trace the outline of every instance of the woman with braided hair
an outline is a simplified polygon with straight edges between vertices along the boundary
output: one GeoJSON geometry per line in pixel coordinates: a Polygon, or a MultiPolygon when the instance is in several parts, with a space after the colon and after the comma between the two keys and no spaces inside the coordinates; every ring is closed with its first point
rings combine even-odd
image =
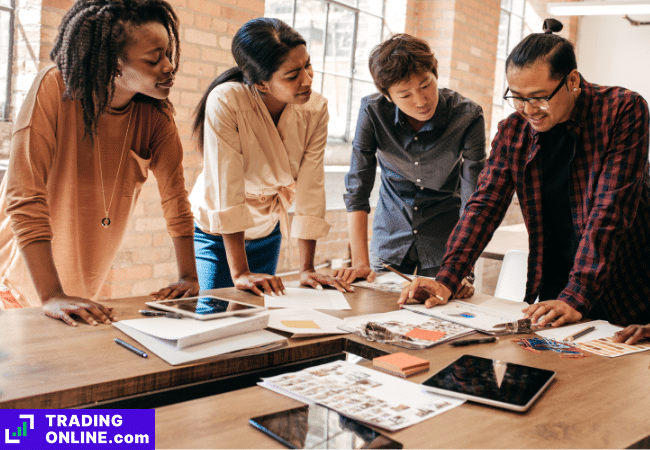
{"type": "Polygon", "coordinates": [[[9,167],[0,190],[0,279],[24,306],[42,306],[45,314],[74,326],[73,315],[92,325],[116,320],[110,308],[96,302],[123,238],[139,194],[150,169],[156,177],[167,229],[173,240],[179,272],[179,281],[152,294],[158,298],[195,295],[198,291],[193,245],[193,220],[183,175],[182,160],[183,152],[168,97],[178,64],[179,52],[177,17],[169,4],[162,0],[78,0],[64,17],[50,57],[57,66],[40,71],[14,124],[9,167]]]}

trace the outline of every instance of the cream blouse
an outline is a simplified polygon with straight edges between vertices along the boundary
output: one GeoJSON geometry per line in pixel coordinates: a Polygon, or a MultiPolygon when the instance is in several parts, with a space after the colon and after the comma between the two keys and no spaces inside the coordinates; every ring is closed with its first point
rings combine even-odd
{"type": "Polygon", "coordinates": [[[305,105],[287,104],[276,127],[262,99],[256,89],[239,82],[228,82],[216,87],[209,95],[206,106],[203,171],[199,176],[190,196],[190,201],[197,226],[206,233],[217,235],[245,231],[245,239],[257,239],[269,235],[280,219],[283,234],[288,237],[287,211],[295,200],[295,214],[292,222],[290,235],[297,238],[313,240],[326,236],[331,225],[324,219],[326,209],[325,200],[323,158],[327,135],[328,113],[326,99],[315,92],[305,105]]]}

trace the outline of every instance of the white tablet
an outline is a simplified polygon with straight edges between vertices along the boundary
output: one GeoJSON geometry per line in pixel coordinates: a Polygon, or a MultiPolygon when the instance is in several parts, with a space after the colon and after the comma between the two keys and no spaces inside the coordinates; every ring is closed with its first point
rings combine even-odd
{"type": "Polygon", "coordinates": [[[557,374],[553,371],[470,355],[464,355],[422,383],[423,388],[428,391],[521,412],[526,411],[548,386],[557,374]]]}
{"type": "Polygon", "coordinates": [[[202,296],[183,298],[162,300],[146,302],[145,304],[151,307],[182,314],[189,317],[201,320],[215,319],[235,315],[246,315],[255,313],[267,309],[265,307],[245,303],[228,299],[220,298],[210,295],[202,295],[202,296]]]}

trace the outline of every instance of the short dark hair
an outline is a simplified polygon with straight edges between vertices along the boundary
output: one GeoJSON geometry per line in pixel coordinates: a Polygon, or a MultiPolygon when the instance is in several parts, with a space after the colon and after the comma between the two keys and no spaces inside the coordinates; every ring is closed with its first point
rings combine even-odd
{"type": "Polygon", "coordinates": [[[555,19],[545,19],[543,29],[545,33],[537,33],[531,34],[522,40],[511,52],[506,61],[506,73],[510,66],[521,68],[532,65],[541,60],[547,62],[550,70],[551,79],[560,80],[577,68],[577,64],[574,46],[571,42],[564,38],[552,33],[561,31],[563,27],[562,23],[555,19]]]}
{"type": "Polygon", "coordinates": [[[407,34],[396,34],[374,48],[369,57],[369,69],[376,87],[381,93],[389,98],[388,89],[399,82],[409,79],[412,75],[432,72],[437,79],[438,75],[437,70],[438,63],[428,43],[423,40],[407,34]]]}
{"type": "Polygon", "coordinates": [[[203,151],[204,124],[207,100],[211,91],[221,84],[230,81],[237,81],[252,85],[269,80],[285,61],[291,50],[300,45],[306,45],[306,41],[298,32],[281,20],[273,18],[260,17],[247,22],[236,32],[231,45],[231,51],[237,66],[227,70],[217,77],[206,90],[194,113],[193,132],[197,135],[199,147],[203,151]]]}

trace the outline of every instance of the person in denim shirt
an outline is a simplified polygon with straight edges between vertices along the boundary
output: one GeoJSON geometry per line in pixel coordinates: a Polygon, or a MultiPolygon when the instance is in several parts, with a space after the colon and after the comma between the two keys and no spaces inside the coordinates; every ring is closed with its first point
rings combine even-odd
{"type": "MultiPolygon", "coordinates": [[[[352,266],[334,273],[348,283],[358,278],[373,280],[385,263],[404,273],[435,276],[444,254],[445,244],[468,199],[475,190],[478,175],[484,166],[486,153],[484,116],[479,105],[451,90],[438,87],[436,59],[425,41],[405,34],[399,34],[392,37],[375,48],[369,58],[370,71],[379,92],[362,99],[353,146],[350,170],[346,177],[346,193],[344,197],[348,213],[352,258],[352,266]],[[381,169],[381,184],[378,203],[375,213],[370,255],[368,251],[367,221],[370,210],[369,197],[374,185],[377,163],[381,169]]],[[[466,297],[474,293],[471,284],[466,283],[459,290],[458,297],[466,297]]]]}

